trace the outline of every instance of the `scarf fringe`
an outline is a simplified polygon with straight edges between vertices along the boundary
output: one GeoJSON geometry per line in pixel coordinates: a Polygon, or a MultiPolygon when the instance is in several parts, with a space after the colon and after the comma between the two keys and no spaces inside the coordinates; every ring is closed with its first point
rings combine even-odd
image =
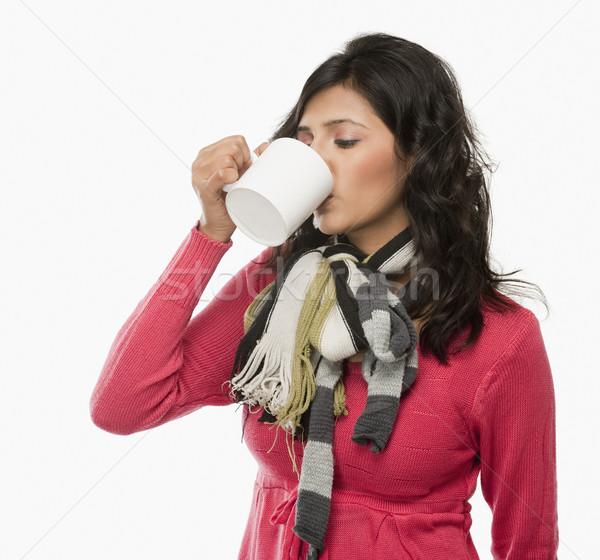
{"type": "Polygon", "coordinates": [[[256,297],[244,315],[245,334],[237,350],[230,382],[231,391],[239,401],[265,408],[260,421],[269,422],[277,430],[284,428],[287,450],[299,480],[295,532],[307,543],[315,559],[323,548],[329,513],[334,470],[333,437],[335,422],[347,413],[342,361],[360,350],[365,350],[361,370],[368,387],[365,407],[355,423],[352,439],[356,445],[370,445],[373,454],[384,450],[395,424],[401,395],[415,380],[418,365],[417,334],[403,302],[391,291],[385,275],[403,272],[414,252],[410,231],[408,227],[371,255],[363,255],[354,246],[344,243],[298,251],[290,257],[281,274],[256,297]],[[308,435],[300,472],[296,463],[295,435],[308,426],[308,435]]]}

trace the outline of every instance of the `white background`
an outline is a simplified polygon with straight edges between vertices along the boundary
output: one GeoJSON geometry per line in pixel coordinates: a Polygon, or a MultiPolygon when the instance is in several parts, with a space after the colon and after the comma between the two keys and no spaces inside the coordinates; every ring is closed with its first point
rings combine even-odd
{"type": "MultiPolygon", "coordinates": [[[[4,0],[0,9],[0,239],[2,244],[0,306],[0,447],[0,556],[5,559],[176,559],[236,558],[249,510],[256,465],[241,440],[241,410],[209,407],[157,429],[128,436],[109,435],[90,422],[89,397],[117,331],[166,266],[201,212],[190,183],[190,166],[200,148],[230,134],[244,134],[252,149],[266,139],[295,101],[308,74],[356,33],[381,30],[415,41],[451,62],[488,151],[499,167],[492,184],[494,216],[493,257],[504,272],[521,269],[516,276],[539,284],[552,304],[550,317],[535,301],[523,300],[539,317],[554,377],[556,395],[560,558],[597,558],[598,516],[598,360],[597,256],[598,252],[598,5],[589,1],[415,2],[348,1],[332,2],[63,1],[4,0]]],[[[230,276],[263,249],[237,233],[195,312],[199,311],[230,276]]],[[[491,513],[478,490],[472,500],[473,538],[481,558],[489,558],[491,513]]]]}

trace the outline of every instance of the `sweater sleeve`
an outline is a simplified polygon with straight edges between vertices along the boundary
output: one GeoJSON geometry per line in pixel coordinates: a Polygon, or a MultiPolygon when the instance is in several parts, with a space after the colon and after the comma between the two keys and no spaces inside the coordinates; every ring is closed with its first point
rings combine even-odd
{"type": "Polygon", "coordinates": [[[555,559],[558,545],[556,456],[555,443],[555,397],[551,370],[537,317],[526,309],[526,318],[507,348],[480,384],[470,418],[470,426],[474,440],[479,444],[482,495],[492,510],[492,554],[494,559],[511,560],[555,559]]]}
{"type": "Polygon", "coordinates": [[[99,427],[114,434],[129,434],[155,427],[185,415],[205,405],[225,405],[231,403],[222,384],[229,379],[238,343],[243,336],[243,316],[249,304],[266,283],[263,270],[254,261],[268,257],[269,247],[231,277],[209,303],[190,321],[194,309],[222,257],[232,244],[215,241],[197,230],[197,221],[161,276],[139,303],[119,331],[112,345],[90,399],[91,420],[99,427]]]}

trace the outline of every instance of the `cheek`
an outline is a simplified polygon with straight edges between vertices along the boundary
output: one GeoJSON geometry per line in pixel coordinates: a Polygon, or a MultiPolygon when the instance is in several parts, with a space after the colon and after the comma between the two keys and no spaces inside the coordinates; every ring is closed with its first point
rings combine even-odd
{"type": "Polygon", "coordinates": [[[372,194],[376,193],[380,196],[388,191],[391,197],[395,189],[391,189],[396,179],[397,170],[396,163],[396,155],[384,149],[375,150],[361,158],[353,167],[354,182],[358,187],[361,194],[372,194]]]}

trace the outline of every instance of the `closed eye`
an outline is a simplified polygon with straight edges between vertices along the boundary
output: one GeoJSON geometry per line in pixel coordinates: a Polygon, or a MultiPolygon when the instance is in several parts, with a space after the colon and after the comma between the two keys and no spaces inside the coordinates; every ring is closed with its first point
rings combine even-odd
{"type": "Polygon", "coordinates": [[[337,140],[334,142],[342,148],[345,149],[353,147],[360,140],[337,140]]]}
{"type": "MultiPolygon", "coordinates": [[[[339,146],[343,149],[347,149],[352,147],[357,143],[360,141],[355,139],[353,140],[337,140],[336,139],[335,144],[339,146]]],[[[310,146],[310,143],[305,142],[307,146],[310,146]]]]}

